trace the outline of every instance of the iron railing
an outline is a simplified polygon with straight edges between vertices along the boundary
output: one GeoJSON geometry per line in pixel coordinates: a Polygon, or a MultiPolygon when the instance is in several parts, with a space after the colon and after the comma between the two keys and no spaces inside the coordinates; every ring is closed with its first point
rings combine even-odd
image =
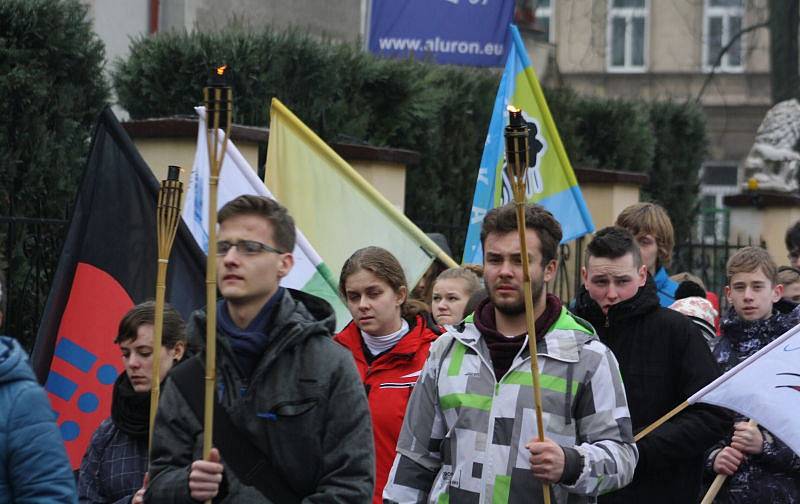
{"type": "Polygon", "coordinates": [[[727,283],[726,266],[729,257],[742,248],[748,246],[759,246],[766,249],[766,243],[761,237],[757,240],[750,238],[743,240],[738,236],[735,242],[719,239],[717,235],[705,236],[702,240],[685,242],[676,246],[673,252],[673,258],[670,270],[674,275],[683,272],[690,272],[702,280],[707,291],[716,293],[720,300],[720,309],[723,314],[727,305],[724,293],[724,288],[727,283]]]}
{"type": "Polygon", "coordinates": [[[1,332],[16,337],[26,349],[31,350],[41,317],[53,279],[68,226],[69,220],[59,219],[33,218],[9,216],[0,216],[0,238],[4,243],[3,254],[7,264],[2,264],[5,281],[5,295],[6,305],[1,332]]]}

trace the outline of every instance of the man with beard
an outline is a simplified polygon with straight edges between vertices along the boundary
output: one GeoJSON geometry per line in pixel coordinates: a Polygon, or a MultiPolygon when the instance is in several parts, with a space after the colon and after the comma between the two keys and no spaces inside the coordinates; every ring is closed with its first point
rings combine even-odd
{"type": "Polygon", "coordinates": [[[552,484],[554,502],[594,502],[594,496],[620,488],[631,480],[637,459],[625,394],[614,355],[598,341],[591,327],[570,315],[556,296],[546,294],[545,284],[555,276],[557,248],[562,236],[561,227],[549,212],[537,205],[525,205],[528,257],[530,267],[541,383],[545,440],[538,442],[523,292],[522,261],[515,206],[511,204],[489,211],[484,220],[481,236],[484,253],[484,277],[489,297],[478,305],[473,321],[453,327],[432,344],[430,354],[411,397],[397,447],[397,454],[383,496],[385,502],[410,503],[441,502],[480,502],[529,503],[542,502],[542,484],[552,484]]]}
{"type": "MultiPolygon", "coordinates": [[[[585,266],[582,270],[583,288],[579,291],[576,304],[576,314],[594,325],[602,342],[608,346],[619,360],[620,369],[629,401],[633,430],[638,433],[720,375],[720,371],[698,326],[680,313],[661,306],[656,286],[631,232],[621,227],[607,227],[597,232],[586,248],[585,266]]],[[[689,407],[637,442],[639,460],[632,483],[622,490],[604,495],[598,500],[602,503],[698,503],[704,451],[723,437],[730,423],[726,414],[716,407],[698,404],[689,407]]]]}

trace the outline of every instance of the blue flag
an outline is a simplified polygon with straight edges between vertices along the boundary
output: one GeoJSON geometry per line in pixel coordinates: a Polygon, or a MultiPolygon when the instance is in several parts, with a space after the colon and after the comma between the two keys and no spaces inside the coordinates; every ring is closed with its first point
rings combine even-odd
{"type": "Polygon", "coordinates": [[[490,209],[512,201],[510,182],[505,172],[504,129],[508,122],[507,106],[512,105],[521,109],[526,120],[536,126],[536,138],[543,146],[536,156],[532,156],[527,176],[527,201],[540,204],[552,213],[562,226],[564,243],[594,231],[593,223],[548,107],[542,90],[528,56],[517,27],[512,24],[509,29],[511,41],[506,65],[498,90],[488,131],[475,189],[463,259],[464,263],[483,263],[480,232],[484,216],[490,209]]]}

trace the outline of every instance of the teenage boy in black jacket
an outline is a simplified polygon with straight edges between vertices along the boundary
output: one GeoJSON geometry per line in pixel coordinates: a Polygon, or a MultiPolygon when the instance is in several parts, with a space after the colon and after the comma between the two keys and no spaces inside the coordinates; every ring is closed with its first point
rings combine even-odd
{"type": "MultiPolygon", "coordinates": [[[[629,231],[618,227],[609,227],[599,231],[587,247],[585,265],[582,271],[584,286],[578,294],[575,312],[594,326],[602,342],[610,348],[618,359],[630,409],[633,431],[639,432],[720,375],[720,371],[696,325],[678,312],[661,307],[654,283],[641,259],[638,247],[629,231]]],[[[694,404],[636,443],[640,456],[633,480],[629,486],[599,498],[600,503],[686,503],[699,501],[704,451],[716,442],[731,424],[729,417],[720,408],[694,404]]]]}

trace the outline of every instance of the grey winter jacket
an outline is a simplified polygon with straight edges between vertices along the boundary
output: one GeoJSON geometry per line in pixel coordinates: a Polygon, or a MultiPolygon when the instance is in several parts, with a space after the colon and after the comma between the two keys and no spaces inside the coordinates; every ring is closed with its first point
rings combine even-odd
{"type": "Polygon", "coordinates": [[[0,503],[6,504],[41,503],[76,503],[75,483],[61,435],[56,424],[56,419],[44,390],[39,386],[29,365],[27,356],[16,340],[0,335],[0,503]]]}
{"type": "MultiPolygon", "coordinates": [[[[275,310],[270,329],[272,339],[247,384],[242,377],[228,340],[218,332],[217,355],[217,395],[232,421],[252,442],[253,446],[269,456],[281,479],[298,494],[304,496],[302,503],[347,503],[370,502],[374,484],[374,453],[369,411],[364,389],[349,353],[330,338],[335,325],[332,311],[327,303],[313,296],[287,289],[275,310]]],[[[168,378],[161,396],[153,438],[153,451],[150,469],[150,484],[146,497],[148,503],[194,503],[189,494],[188,479],[190,464],[202,456],[202,426],[173,381],[168,378]]],[[[241,483],[226,464],[223,452],[224,478],[216,503],[273,503],[255,488],[241,483]]],[[[197,311],[190,320],[190,341],[205,333],[205,311],[197,311]]],[[[205,362],[205,354],[202,350],[196,357],[205,362]]]]}
{"type": "MultiPolygon", "coordinates": [[[[526,443],[537,435],[528,346],[525,342],[505,376],[495,377],[488,347],[474,323],[463,326],[453,327],[432,344],[429,357],[412,394],[397,446],[397,454],[383,496],[386,504],[481,503],[510,504],[543,502],[541,483],[532,476],[526,443]]],[[[637,458],[626,399],[615,357],[596,337],[591,330],[562,308],[561,315],[538,344],[545,436],[568,450],[576,451],[580,460],[579,476],[571,485],[561,484],[552,486],[552,502],[582,504],[596,502],[596,495],[625,486],[633,476],[637,458]]]]}

